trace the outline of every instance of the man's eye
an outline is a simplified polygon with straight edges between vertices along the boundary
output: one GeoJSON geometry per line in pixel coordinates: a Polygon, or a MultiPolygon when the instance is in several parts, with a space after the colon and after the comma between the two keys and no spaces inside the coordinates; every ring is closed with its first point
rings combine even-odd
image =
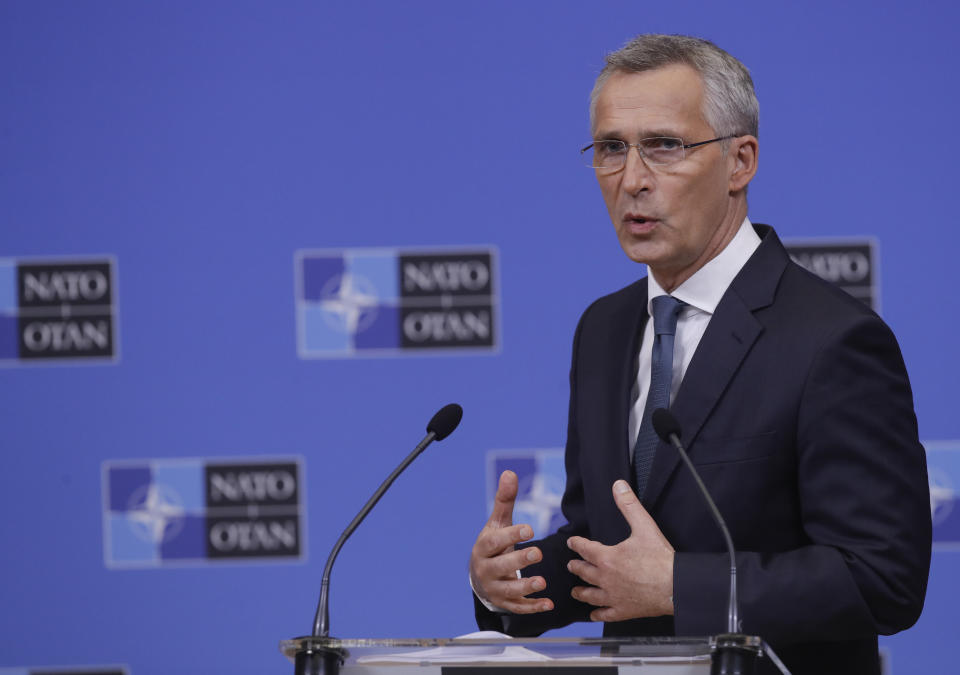
{"type": "Polygon", "coordinates": [[[682,141],[676,138],[662,137],[655,138],[650,138],[642,140],[642,144],[645,150],[658,151],[674,151],[678,149],[682,146],[682,141]]]}
{"type": "Polygon", "coordinates": [[[603,155],[611,155],[624,152],[625,146],[621,141],[599,141],[594,144],[596,152],[603,155]]]}

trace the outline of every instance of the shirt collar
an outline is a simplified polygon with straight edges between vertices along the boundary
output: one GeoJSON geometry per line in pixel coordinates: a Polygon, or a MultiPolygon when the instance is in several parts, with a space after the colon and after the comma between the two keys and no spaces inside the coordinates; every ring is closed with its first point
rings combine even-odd
{"type": "MultiPolygon", "coordinates": [[[[713,315],[720,300],[734,279],[762,241],[746,217],[734,237],[725,248],[673,291],[672,296],[699,310],[713,315]]],[[[652,317],[652,299],[657,296],[666,294],[653,275],[648,273],[648,312],[652,317]]]]}

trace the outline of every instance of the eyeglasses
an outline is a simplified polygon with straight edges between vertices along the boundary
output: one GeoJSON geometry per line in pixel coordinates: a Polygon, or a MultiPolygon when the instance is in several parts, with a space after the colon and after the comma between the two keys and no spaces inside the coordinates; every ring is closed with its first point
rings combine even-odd
{"type": "Polygon", "coordinates": [[[624,167],[629,149],[634,146],[647,164],[660,166],[669,165],[685,159],[686,150],[735,137],[735,134],[695,143],[684,144],[682,139],[670,137],[654,137],[642,139],[637,143],[631,144],[618,140],[598,140],[583,148],[580,152],[586,167],[616,171],[624,167]]]}

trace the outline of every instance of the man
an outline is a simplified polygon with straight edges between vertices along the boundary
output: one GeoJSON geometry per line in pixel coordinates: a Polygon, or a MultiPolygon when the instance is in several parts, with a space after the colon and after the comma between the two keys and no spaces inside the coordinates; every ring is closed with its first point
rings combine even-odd
{"type": "Polygon", "coordinates": [[[563,512],[569,523],[541,541],[517,547],[533,535],[527,524],[511,524],[517,477],[508,471],[501,476],[494,510],[471,552],[470,568],[480,627],[528,636],[578,620],[605,621],[604,635],[707,635],[725,632],[729,563],[723,539],[674,449],[654,438],[649,419],[652,407],[669,407],[680,424],[686,448],[729,526],[737,551],[741,630],[764,637],[794,673],[878,673],[877,636],[909,628],[921,613],[930,559],[931,529],[924,451],[919,442],[909,382],[895,338],[883,322],[866,307],[791,262],[773,230],[747,220],[747,186],[758,168],[757,104],[750,75],[740,62],[707,41],[681,36],[642,35],[609,57],[591,95],[592,146],[586,148],[622,248],[632,260],[647,264],[649,276],[592,304],[581,318],[574,340],[563,512]]]}

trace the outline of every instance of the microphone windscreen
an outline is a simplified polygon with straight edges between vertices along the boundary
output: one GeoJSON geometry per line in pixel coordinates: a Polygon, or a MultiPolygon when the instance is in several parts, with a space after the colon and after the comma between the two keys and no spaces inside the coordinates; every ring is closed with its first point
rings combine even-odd
{"type": "Polygon", "coordinates": [[[661,440],[668,443],[670,442],[669,438],[671,434],[676,434],[677,438],[681,438],[681,427],[676,419],[669,410],[662,408],[658,408],[652,412],[652,423],[655,431],[661,440]]]}
{"type": "Polygon", "coordinates": [[[428,424],[426,429],[428,433],[433,432],[437,441],[442,440],[455,430],[461,420],[463,413],[462,407],[456,403],[451,403],[440,409],[433,417],[428,424]]]}

